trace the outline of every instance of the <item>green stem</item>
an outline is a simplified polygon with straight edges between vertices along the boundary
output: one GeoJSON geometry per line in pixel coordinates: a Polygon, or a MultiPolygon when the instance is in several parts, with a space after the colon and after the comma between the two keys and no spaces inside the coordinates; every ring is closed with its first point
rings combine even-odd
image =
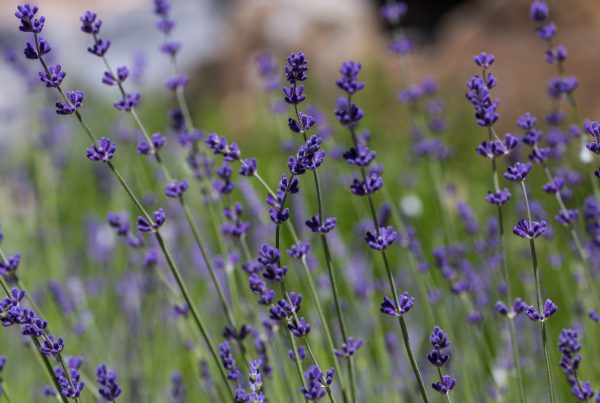
{"type": "MultiPolygon", "coordinates": [[[[550,357],[548,347],[548,338],[544,319],[541,324],[541,332],[547,378],[549,386],[550,400],[553,403],[556,401],[555,396],[551,370],[550,357]]],[[[534,238],[530,238],[530,249],[531,253],[533,270],[535,279],[536,298],[539,312],[543,314],[543,307],[541,286],[534,238]]],[[[531,227],[532,217],[525,185],[525,181],[521,181],[521,186],[523,191],[526,209],[529,223],[529,227],[531,227]]]]}

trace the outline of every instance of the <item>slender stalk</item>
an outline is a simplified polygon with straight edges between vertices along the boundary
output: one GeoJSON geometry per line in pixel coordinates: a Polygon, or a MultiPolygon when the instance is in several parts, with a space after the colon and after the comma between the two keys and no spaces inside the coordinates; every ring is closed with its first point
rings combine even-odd
{"type": "MultiPolygon", "coordinates": [[[[498,234],[500,238],[500,242],[502,263],[502,273],[506,288],[509,303],[512,303],[513,299],[507,259],[505,233],[502,206],[497,205],[498,225],[498,234]]],[[[509,321],[513,363],[516,373],[519,390],[520,403],[525,403],[525,395],[522,372],[520,356],[516,334],[515,325],[512,317],[509,321]]],[[[492,175],[495,193],[500,191],[496,158],[491,158],[492,171],[492,175]]],[[[488,136],[490,141],[496,136],[492,128],[488,128],[488,136]]]]}
{"type": "MultiPolygon", "coordinates": [[[[178,200],[186,218],[186,220],[192,232],[194,240],[200,251],[214,286],[217,292],[218,297],[225,314],[228,325],[237,330],[237,325],[233,314],[228,303],[224,292],[210,258],[199,234],[199,231],[189,208],[184,202],[182,195],[178,200]]],[[[147,143],[151,148],[155,159],[168,182],[172,182],[173,176],[161,157],[159,150],[155,149],[151,140],[148,132],[139,117],[134,107],[132,107],[129,112],[138,127],[141,131],[147,143]]],[[[117,85],[122,97],[126,97],[126,92],[123,83],[114,73],[106,57],[103,55],[102,59],[107,69],[111,75],[117,79],[117,85]]],[[[245,361],[248,362],[248,357],[242,344],[239,343],[245,361]]],[[[191,125],[191,119],[188,112],[183,115],[187,116],[186,123],[191,125]]],[[[94,41],[97,37],[94,33],[94,41]]],[[[178,100],[180,93],[178,90],[178,100]]]]}
{"type": "MultiPolygon", "coordinates": [[[[320,236],[328,274],[332,290],[337,319],[344,342],[348,343],[348,334],[342,312],[338,288],[327,238],[325,233],[321,233],[320,236]]],[[[324,219],[323,212],[323,201],[317,168],[312,170],[317,203],[318,219],[322,225],[324,219]]],[[[353,381],[353,360],[348,356],[348,373],[350,388],[350,400],[354,403],[356,402],[356,395],[355,384],[353,381]]],[[[300,131],[305,142],[307,141],[307,136],[300,117],[298,105],[294,103],[294,109],[297,120],[300,126],[300,131]]],[[[346,400],[346,390],[342,387],[342,392],[344,396],[344,400],[346,400]]]]}
{"type": "MultiPolygon", "coordinates": [[[[399,316],[399,322],[403,336],[403,340],[413,373],[417,381],[423,401],[427,403],[430,401],[429,400],[423,379],[413,354],[405,321],[403,316],[399,316]]],[[[399,300],[394,278],[387,258],[385,250],[381,250],[381,254],[388,280],[388,281],[396,306],[399,306],[399,300]]],[[[369,208],[372,218],[373,224],[378,235],[380,234],[379,222],[372,198],[370,194],[367,197],[369,208]]],[[[358,142],[353,128],[351,128],[350,132],[354,143],[354,147],[358,149],[358,142]]],[[[361,167],[362,180],[366,181],[367,177],[365,168],[361,167]]]]}
{"type": "MultiPolygon", "coordinates": [[[[544,355],[548,385],[549,383],[550,401],[553,403],[556,401],[555,396],[551,370],[550,357],[548,347],[548,337],[544,319],[541,324],[541,333],[544,355]]],[[[535,279],[536,297],[539,312],[543,312],[543,305],[540,278],[538,267],[537,255],[535,246],[535,242],[532,237],[530,240],[530,249],[531,253],[533,270],[535,279]]],[[[521,181],[521,186],[523,191],[526,209],[529,223],[529,227],[531,227],[532,218],[526,189],[524,181],[521,181]]]]}

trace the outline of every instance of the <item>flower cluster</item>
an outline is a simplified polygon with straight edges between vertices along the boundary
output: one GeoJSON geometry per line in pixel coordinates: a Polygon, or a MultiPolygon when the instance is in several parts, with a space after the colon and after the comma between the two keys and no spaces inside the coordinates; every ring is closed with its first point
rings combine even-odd
{"type": "Polygon", "coordinates": [[[482,76],[477,75],[473,76],[467,84],[469,90],[466,94],[466,97],[473,106],[475,110],[475,116],[479,125],[483,127],[492,127],[499,118],[497,111],[499,104],[499,100],[492,100],[490,90],[496,86],[497,82],[493,74],[488,70],[495,60],[493,55],[482,52],[478,55],[474,57],[475,64],[482,68],[483,73],[482,76]]]}
{"type": "Polygon", "coordinates": [[[115,401],[122,391],[121,387],[118,385],[117,381],[118,377],[116,373],[108,368],[106,364],[102,364],[97,367],[96,372],[97,382],[101,385],[98,391],[103,398],[108,401],[115,401]]]}
{"type": "Polygon", "coordinates": [[[510,310],[502,301],[497,301],[496,305],[496,309],[500,314],[509,318],[509,319],[513,319],[525,310],[527,306],[522,300],[521,298],[516,298],[513,305],[510,310]]]}
{"type": "Polygon", "coordinates": [[[562,356],[560,363],[561,367],[573,394],[579,401],[587,401],[593,398],[595,393],[589,381],[581,381],[579,377],[578,372],[582,357],[578,354],[581,349],[581,346],[578,340],[578,334],[576,330],[570,329],[563,329],[559,337],[558,348],[562,356]]]}
{"type": "Polygon", "coordinates": [[[153,221],[144,216],[138,216],[137,221],[137,227],[140,232],[148,232],[157,231],[163,225],[166,220],[166,215],[163,209],[159,207],[159,209],[153,212],[153,221]]]}
{"type": "Polygon", "coordinates": [[[243,211],[243,207],[241,203],[236,202],[233,208],[225,207],[224,210],[224,214],[227,220],[228,221],[221,225],[221,230],[223,234],[233,237],[238,238],[245,235],[248,230],[249,226],[248,222],[241,219],[243,211]]]}
{"type": "Polygon", "coordinates": [[[525,312],[529,319],[536,322],[543,322],[547,320],[558,311],[558,307],[549,299],[547,299],[544,304],[542,313],[540,312],[532,305],[530,305],[525,308],[525,312]]]}
{"type": "Polygon", "coordinates": [[[5,261],[0,257],[0,276],[5,276],[15,272],[18,268],[21,260],[21,255],[17,253],[17,254],[5,256],[5,261]]]}
{"type": "Polygon", "coordinates": [[[306,380],[306,387],[302,386],[301,390],[307,401],[318,401],[328,393],[326,391],[332,383],[335,372],[334,368],[330,368],[325,375],[316,364],[307,370],[304,375],[306,380]]]}
{"type": "Polygon", "coordinates": [[[385,296],[383,302],[381,303],[380,310],[382,313],[393,316],[401,316],[408,312],[415,304],[415,298],[410,296],[409,296],[408,292],[404,292],[404,293],[400,295],[398,303],[396,303],[389,298],[390,297],[385,296]]]}
{"type": "MultiPolygon", "coordinates": [[[[442,351],[449,348],[450,344],[448,340],[448,335],[440,328],[436,325],[429,339],[433,348],[427,356],[428,361],[437,368],[441,368],[449,361],[449,355],[442,351]]],[[[440,381],[432,384],[432,388],[438,392],[444,394],[449,393],[454,387],[456,383],[456,379],[447,375],[442,376],[440,370],[440,381]]]]}
{"type": "Polygon", "coordinates": [[[266,403],[267,401],[263,392],[262,376],[260,370],[261,366],[263,365],[262,361],[260,359],[256,360],[250,361],[249,367],[248,384],[249,393],[241,385],[236,389],[235,402],[238,403],[266,403]]]}
{"type": "Polygon", "coordinates": [[[19,31],[33,34],[33,42],[27,41],[24,51],[25,57],[32,60],[39,60],[43,69],[39,74],[40,80],[49,88],[55,88],[59,90],[62,96],[64,93],[64,101],[60,101],[56,103],[56,113],[62,115],[67,115],[75,113],[83,103],[84,93],[79,90],[62,92],[60,86],[66,75],[60,64],[47,66],[42,58],[52,50],[50,44],[39,35],[43,29],[45,21],[45,17],[35,18],[38,11],[38,7],[27,4],[23,5],[19,5],[15,15],[20,21],[19,31]]]}

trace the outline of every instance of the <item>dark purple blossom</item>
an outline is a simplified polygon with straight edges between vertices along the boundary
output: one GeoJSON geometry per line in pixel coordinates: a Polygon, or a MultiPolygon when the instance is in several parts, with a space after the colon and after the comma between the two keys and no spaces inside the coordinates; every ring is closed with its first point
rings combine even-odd
{"type": "Polygon", "coordinates": [[[287,324],[288,328],[293,335],[299,338],[307,335],[310,333],[311,327],[306,321],[304,317],[302,317],[296,322],[295,320],[290,323],[287,324]]]}
{"type": "Polygon", "coordinates": [[[166,220],[166,215],[163,209],[159,208],[158,210],[154,211],[153,215],[154,221],[150,223],[147,218],[143,216],[138,216],[137,221],[137,226],[139,231],[143,232],[147,232],[156,231],[163,225],[166,220]]]}
{"type": "Polygon", "coordinates": [[[537,238],[543,234],[547,226],[547,222],[543,220],[539,221],[532,221],[530,222],[526,219],[521,219],[513,229],[513,233],[518,236],[522,238],[529,239],[533,239],[537,238]]]}
{"type": "Polygon", "coordinates": [[[401,316],[409,311],[413,307],[415,302],[415,298],[409,296],[408,292],[405,292],[399,296],[399,302],[398,306],[389,298],[386,295],[382,304],[381,303],[380,311],[385,314],[393,316],[401,316]]]}
{"type": "Polygon", "coordinates": [[[486,199],[487,202],[494,205],[501,206],[505,204],[510,200],[511,196],[511,195],[510,191],[506,188],[502,190],[495,191],[493,192],[489,191],[487,194],[486,199]]]}
{"type": "Polygon", "coordinates": [[[335,115],[337,119],[341,124],[347,128],[352,128],[356,127],[364,115],[362,109],[355,104],[349,101],[347,97],[339,97],[336,104],[335,115]]]}
{"type": "Polygon", "coordinates": [[[42,31],[44,25],[45,19],[43,16],[38,19],[34,18],[39,8],[26,3],[25,5],[19,5],[16,13],[15,11],[15,16],[20,20],[21,24],[18,29],[22,32],[30,32],[38,34],[42,31]]]}
{"type": "Polygon", "coordinates": [[[515,182],[520,182],[524,180],[529,173],[532,167],[532,163],[526,163],[516,162],[514,166],[508,166],[507,171],[504,175],[505,179],[515,182]]]}
{"type": "Polygon", "coordinates": [[[218,347],[223,366],[227,371],[227,378],[231,380],[236,380],[239,378],[240,374],[239,370],[237,369],[236,362],[233,358],[231,350],[227,342],[222,342],[218,347]]]}
{"type": "Polygon", "coordinates": [[[310,228],[312,232],[318,232],[324,234],[329,232],[334,229],[337,221],[335,217],[331,217],[325,218],[322,224],[319,216],[314,216],[305,222],[306,226],[310,228]]]}
{"type": "Polygon", "coordinates": [[[386,227],[380,227],[377,232],[373,233],[368,230],[366,234],[365,239],[370,248],[377,250],[383,251],[393,243],[398,237],[398,233],[390,226],[386,227]]]}
{"type": "Polygon", "coordinates": [[[86,11],[84,15],[79,18],[82,23],[81,30],[85,33],[95,35],[99,33],[102,23],[101,19],[97,19],[96,13],[90,11],[86,11]]]}
{"type": "Polygon", "coordinates": [[[111,41],[109,40],[105,40],[100,38],[96,38],[94,44],[91,46],[87,48],[88,52],[100,57],[103,57],[106,53],[110,47],[111,43],[111,41]]]}
{"type": "Polygon", "coordinates": [[[139,103],[141,97],[140,93],[126,93],[122,99],[112,104],[118,110],[127,112],[136,107],[139,103]]]}
{"type": "Polygon", "coordinates": [[[57,111],[56,109],[57,114],[63,115],[67,115],[75,113],[79,108],[82,104],[84,97],[84,93],[80,89],[75,91],[67,91],[65,95],[66,95],[66,102],[57,102],[56,105],[57,111]]]}
{"type": "Polygon", "coordinates": [[[188,189],[189,185],[188,181],[186,179],[178,180],[176,179],[165,187],[165,194],[167,197],[176,198],[182,197],[186,190],[188,189]]]}
{"type": "Polygon", "coordinates": [[[432,384],[432,388],[440,393],[445,394],[449,393],[454,387],[456,383],[456,379],[448,375],[443,375],[441,381],[432,384]]]}
{"type": "Polygon", "coordinates": [[[377,155],[375,151],[371,150],[366,146],[359,143],[357,148],[352,148],[343,154],[344,159],[351,165],[357,165],[355,166],[365,167],[369,165],[377,155]]]}
{"type": "Polygon", "coordinates": [[[226,162],[230,162],[235,161],[240,159],[241,153],[236,143],[228,144],[227,139],[223,136],[219,136],[215,133],[211,133],[207,135],[206,143],[207,147],[213,150],[215,155],[223,155],[226,162]]]}
{"type": "Polygon", "coordinates": [[[137,149],[138,154],[144,155],[148,155],[159,150],[163,147],[166,140],[164,136],[159,133],[154,133],[150,139],[152,144],[148,144],[145,140],[141,140],[138,144],[137,149]]]}
{"type": "Polygon", "coordinates": [[[354,354],[363,344],[362,337],[355,341],[353,337],[349,337],[344,344],[343,342],[340,349],[335,349],[334,351],[335,355],[341,358],[348,358],[354,355],[354,354]]]}
{"type": "Polygon", "coordinates": [[[101,386],[98,391],[101,396],[106,400],[110,402],[115,401],[122,391],[121,387],[118,385],[117,380],[118,376],[117,376],[116,372],[109,370],[106,364],[102,364],[97,367],[96,371],[97,381],[101,386]]]}
{"type": "Polygon", "coordinates": [[[525,312],[531,321],[536,321],[541,322],[545,321],[551,317],[556,311],[557,313],[558,307],[549,299],[547,299],[544,304],[543,308],[543,312],[539,312],[534,306],[530,305],[525,308],[525,312]]]}
{"type": "Polygon", "coordinates": [[[92,161],[96,161],[109,162],[112,158],[116,150],[116,144],[111,142],[111,140],[103,136],[99,141],[86,150],[87,158],[92,161]]]}
{"type": "Polygon", "coordinates": [[[371,173],[363,182],[355,178],[352,183],[350,187],[353,194],[360,196],[367,196],[372,194],[379,190],[383,185],[383,180],[379,174],[375,173],[371,173]]]}
{"type": "Polygon", "coordinates": [[[332,383],[335,372],[333,368],[330,368],[325,376],[318,366],[314,365],[307,370],[304,375],[306,380],[306,387],[301,387],[301,390],[306,400],[313,401],[318,401],[327,394],[325,388],[328,387],[332,383]]]}
{"type": "Polygon", "coordinates": [[[358,75],[362,67],[361,64],[354,61],[345,61],[340,69],[341,78],[336,80],[336,85],[341,89],[350,95],[351,95],[363,89],[365,85],[364,83],[358,81],[358,75]]]}

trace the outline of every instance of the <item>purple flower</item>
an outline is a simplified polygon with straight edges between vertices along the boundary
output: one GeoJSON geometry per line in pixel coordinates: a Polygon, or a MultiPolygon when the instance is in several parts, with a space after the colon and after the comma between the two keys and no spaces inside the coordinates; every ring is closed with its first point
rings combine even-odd
{"type": "Polygon", "coordinates": [[[554,48],[550,48],[546,50],[546,61],[551,64],[557,64],[561,63],[565,61],[567,57],[567,50],[564,45],[560,45],[554,48]]]}
{"type": "Polygon", "coordinates": [[[188,77],[185,75],[179,75],[177,76],[169,79],[165,82],[165,86],[169,89],[173,91],[177,90],[178,88],[182,88],[186,86],[188,81],[188,77]]]}
{"type": "Polygon", "coordinates": [[[97,367],[96,371],[97,381],[101,386],[98,391],[101,396],[106,400],[110,402],[115,401],[117,397],[121,394],[122,390],[120,386],[118,385],[117,380],[118,377],[116,373],[112,371],[107,368],[106,364],[102,364],[97,367]]]}
{"type": "Polygon", "coordinates": [[[532,167],[532,163],[524,163],[516,162],[515,166],[508,166],[507,171],[504,175],[505,179],[515,182],[520,182],[524,180],[529,173],[532,167]]]}
{"type": "Polygon", "coordinates": [[[496,84],[495,79],[490,72],[485,82],[480,76],[473,76],[467,84],[469,90],[466,95],[466,97],[472,104],[475,110],[475,116],[479,125],[483,127],[492,127],[499,118],[499,116],[496,111],[499,105],[499,101],[497,100],[492,101],[490,94],[490,89],[496,84]]]}
{"type": "Polygon", "coordinates": [[[552,22],[549,23],[541,26],[536,29],[536,33],[539,38],[543,40],[550,41],[555,35],[557,30],[556,25],[552,22]]]}
{"type": "Polygon", "coordinates": [[[184,179],[180,181],[175,179],[172,183],[168,184],[165,188],[165,196],[173,198],[178,198],[182,197],[186,190],[188,189],[189,185],[188,180],[184,179]]]}
{"type": "Polygon", "coordinates": [[[52,334],[47,334],[44,338],[39,349],[39,351],[45,355],[50,356],[55,356],[59,354],[64,347],[64,341],[60,336],[57,340],[52,334]]]}
{"type": "Polygon", "coordinates": [[[299,337],[297,338],[303,337],[309,334],[311,329],[310,325],[307,323],[304,317],[301,317],[298,322],[294,321],[292,323],[288,323],[288,328],[294,336],[299,337]]]}
{"type": "MultiPolygon", "coordinates": [[[[26,58],[32,60],[37,59],[41,56],[48,54],[51,50],[50,44],[43,38],[38,36],[37,40],[38,44],[38,49],[36,50],[35,44],[29,41],[26,42],[26,46],[24,50],[24,54],[26,58]],[[38,52],[39,49],[39,54],[38,52]]],[[[40,72],[40,77],[42,74],[40,72]]],[[[64,78],[64,72],[63,75],[64,78]]]]}
{"type": "Polygon", "coordinates": [[[546,221],[542,220],[538,222],[534,221],[529,222],[527,219],[521,219],[513,229],[513,233],[518,236],[522,238],[529,239],[533,239],[537,238],[544,233],[547,225],[546,221]]]}
{"type": "Polygon", "coordinates": [[[545,1],[536,0],[531,3],[529,16],[532,21],[538,22],[542,22],[547,19],[549,14],[549,10],[548,6],[545,1]]]}
{"type": "Polygon", "coordinates": [[[387,227],[380,227],[376,233],[374,234],[369,231],[368,230],[366,234],[365,239],[369,247],[375,250],[383,251],[388,247],[395,241],[398,236],[397,232],[390,226],[387,227]]]}
{"type": "Polygon", "coordinates": [[[46,87],[50,88],[55,87],[53,88],[59,87],[67,73],[61,70],[61,65],[58,64],[53,66],[49,66],[47,71],[40,72],[39,75],[42,82],[46,84],[46,87]]]}
{"type": "Polygon", "coordinates": [[[17,253],[13,255],[7,255],[5,260],[0,259],[0,277],[14,272],[18,269],[20,263],[21,255],[17,253]]]}
{"type": "Polygon", "coordinates": [[[354,354],[363,344],[362,337],[355,341],[353,337],[348,337],[347,341],[341,345],[341,349],[335,349],[334,351],[335,355],[341,358],[348,358],[354,355],[354,354]]]}
{"type": "Polygon", "coordinates": [[[129,69],[125,66],[121,66],[117,68],[117,72],[116,77],[112,72],[108,71],[104,72],[103,78],[102,79],[102,83],[110,86],[115,85],[121,83],[125,81],[129,75],[129,69]]]}
{"type": "Polygon", "coordinates": [[[358,81],[358,75],[362,67],[361,64],[354,61],[345,61],[340,69],[341,78],[336,81],[336,85],[341,89],[350,95],[351,95],[363,89],[365,85],[364,83],[358,81]]]}
{"type": "Polygon", "coordinates": [[[356,127],[364,115],[362,109],[355,104],[349,101],[347,97],[338,97],[336,106],[335,113],[337,119],[341,124],[347,128],[352,128],[356,127]]]}
{"type": "Polygon", "coordinates": [[[139,103],[140,99],[140,93],[126,93],[122,99],[112,104],[117,109],[121,111],[131,111],[131,109],[136,107],[139,103]]]}
{"type": "Polygon", "coordinates": [[[298,121],[292,118],[288,118],[288,123],[289,127],[293,132],[298,133],[304,133],[308,131],[316,122],[316,118],[310,115],[299,112],[300,121],[298,121]]]}
{"type": "MultiPolygon", "coordinates": [[[[306,356],[306,352],[304,347],[302,346],[298,346],[298,352],[297,354],[300,361],[303,361],[306,356]]],[[[296,355],[293,350],[289,350],[288,352],[288,356],[291,360],[295,361],[296,359],[296,355]]]]}
{"type": "Polygon", "coordinates": [[[456,379],[450,376],[447,375],[443,375],[441,381],[432,384],[432,388],[440,393],[445,394],[449,393],[454,387],[456,383],[456,379]]]}
{"type": "Polygon", "coordinates": [[[241,220],[243,209],[241,203],[235,203],[234,208],[232,209],[228,207],[224,207],[224,214],[228,221],[221,226],[221,230],[223,234],[228,235],[234,237],[240,237],[246,234],[250,224],[246,221],[241,220]]]}
{"type": "Polygon", "coordinates": [[[97,19],[96,13],[90,11],[86,11],[84,15],[79,18],[82,23],[81,30],[85,33],[95,35],[99,33],[102,23],[101,19],[97,19]]]}
{"type": "Polygon", "coordinates": [[[21,24],[18,29],[23,32],[30,32],[38,34],[42,31],[44,25],[45,19],[43,16],[38,19],[34,18],[39,8],[26,3],[25,5],[18,5],[18,11],[14,14],[20,20],[21,24]]]}
{"type": "Polygon", "coordinates": [[[479,54],[474,56],[473,59],[474,63],[478,66],[483,68],[484,70],[489,68],[494,62],[495,61],[495,57],[494,55],[483,52],[479,54]]]}
{"type": "Polygon", "coordinates": [[[355,165],[361,167],[365,167],[369,165],[377,155],[375,151],[370,150],[367,146],[363,146],[363,145],[359,143],[357,148],[352,148],[344,153],[343,156],[347,163],[351,165],[355,165]]]}
{"type": "Polygon", "coordinates": [[[236,366],[236,362],[233,358],[231,350],[227,342],[222,342],[218,347],[223,366],[227,371],[227,378],[231,380],[236,380],[240,377],[240,373],[236,366]]]}
{"type": "Polygon", "coordinates": [[[56,109],[57,107],[56,113],[62,115],[67,115],[75,113],[79,108],[82,104],[84,97],[84,93],[80,89],[75,91],[70,91],[66,92],[66,102],[56,102],[56,109]]]}
{"type": "Polygon", "coordinates": [[[92,161],[96,161],[109,162],[112,158],[116,150],[116,144],[112,143],[111,140],[103,136],[97,143],[93,144],[90,148],[86,149],[87,158],[92,161]]]}
{"type": "Polygon", "coordinates": [[[509,310],[505,304],[501,301],[496,302],[496,309],[501,315],[506,316],[511,319],[517,316],[522,312],[523,312],[526,307],[521,298],[516,298],[512,308],[509,310]]]}
{"type": "Polygon", "coordinates": [[[96,38],[94,44],[91,46],[87,48],[88,52],[100,57],[103,57],[106,53],[110,47],[111,43],[111,41],[109,40],[105,40],[100,38],[96,38]]]}
{"type": "Polygon", "coordinates": [[[163,225],[166,220],[166,215],[163,209],[159,208],[158,210],[154,211],[153,216],[155,222],[149,222],[147,218],[143,216],[138,216],[137,221],[137,227],[140,232],[147,232],[156,231],[163,225]]]}
{"type": "Polygon", "coordinates": [[[501,206],[503,205],[510,200],[511,196],[511,195],[510,191],[506,188],[502,189],[504,190],[500,190],[493,192],[489,191],[487,194],[486,199],[487,202],[494,205],[501,206]]]}
{"type": "Polygon", "coordinates": [[[306,387],[301,387],[301,390],[306,400],[313,401],[317,401],[326,395],[325,387],[331,385],[335,371],[332,367],[327,372],[325,376],[318,366],[314,365],[307,370],[304,375],[306,380],[306,387]]]}
{"type": "Polygon", "coordinates": [[[541,322],[545,321],[550,318],[553,314],[557,312],[558,308],[550,299],[547,299],[544,304],[543,308],[543,312],[538,312],[535,307],[531,305],[525,308],[525,311],[530,320],[535,321],[541,322]]]}
{"type": "Polygon", "coordinates": [[[570,226],[577,218],[579,216],[579,212],[576,210],[572,210],[564,209],[566,210],[561,210],[555,217],[556,221],[566,226],[570,226]]]}
{"type": "Polygon", "coordinates": [[[305,81],[308,77],[305,72],[308,71],[308,64],[303,52],[301,51],[297,53],[291,53],[287,60],[288,65],[284,68],[286,79],[290,84],[294,84],[298,81],[305,81]]]}
{"type": "Polygon", "coordinates": [[[257,162],[256,158],[249,158],[251,159],[241,160],[240,159],[241,165],[239,172],[240,175],[249,177],[254,175],[256,173],[257,169],[257,162]]]}
{"type": "Polygon", "coordinates": [[[553,177],[552,180],[547,183],[543,185],[543,189],[545,192],[555,194],[560,192],[563,187],[565,183],[564,179],[560,177],[553,177]]]}
{"type": "Polygon", "coordinates": [[[307,255],[309,250],[310,250],[310,244],[301,241],[300,240],[296,246],[296,244],[292,245],[290,249],[287,252],[289,256],[298,259],[300,259],[307,255]]]}
{"type": "Polygon", "coordinates": [[[380,307],[380,311],[385,314],[393,316],[401,316],[409,311],[413,307],[415,302],[415,298],[409,296],[408,292],[405,292],[399,296],[399,305],[397,306],[391,299],[384,295],[384,300],[380,307]]]}
{"type": "Polygon", "coordinates": [[[137,150],[138,154],[144,155],[148,155],[161,149],[166,141],[165,137],[159,133],[155,133],[150,138],[152,145],[148,144],[147,142],[143,140],[138,143],[137,150]]]}
{"type": "Polygon", "coordinates": [[[482,142],[476,149],[477,153],[485,157],[491,158],[495,158],[501,156],[506,155],[513,149],[517,146],[518,142],[518,138],[508,133],[506,133],[504,141],[495,140],[482,142]]]}
{"type": "Polygon", "coordinates": [[[350,187],[353,194],[360,196],[367,196],[372,194],[379,190],[383,185],[383,179],[376,173],[372,173],[363,181],[356,179],[354,179],[350,187]]]}
{"type": "Polygon", "coordinates": [[[211,133],[207,135],[206,143],[207,147],[213,150],[215,155],[223,155],[226,162],[230,162],[235,161],[240,159],[241,153],[236,143],[228,144],[227,139],[223,136],[219,137],[216,133],[211,133]]]}
{"type": "Polygon", "coordinates": [[[314,216],[305,222],[306,226],[310,228],[312,232],[318,232],[322,234],[326,234],[335,228],[336,222],[336,218],[334,217],[325,218],[324,222],[322,224],[319,216],[314,216]]]}

